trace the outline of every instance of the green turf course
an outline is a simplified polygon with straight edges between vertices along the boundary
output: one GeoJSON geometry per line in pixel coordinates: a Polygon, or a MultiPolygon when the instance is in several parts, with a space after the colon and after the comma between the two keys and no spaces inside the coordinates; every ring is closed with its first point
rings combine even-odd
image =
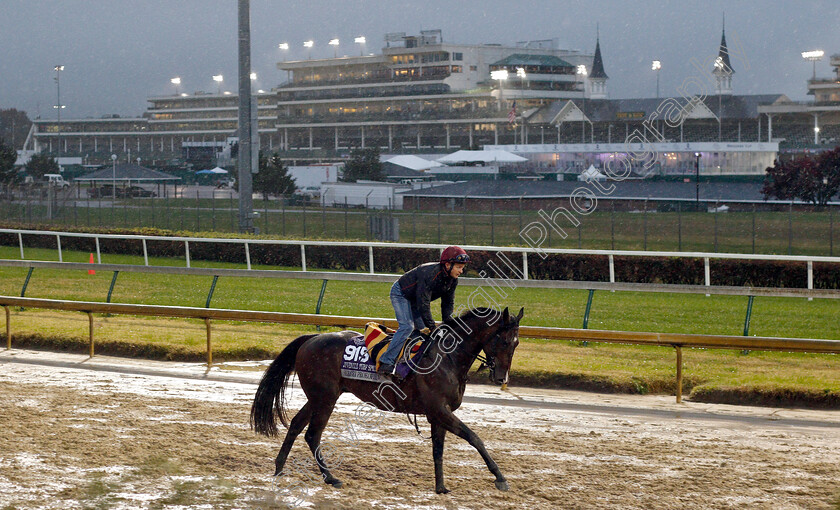
{"type": "MultiPolygon", "coordinates": [[[[567,342],[526,339],[518,351],[513,374],[514,382],[612,391],[673,392],[674,351],[667,348],[567,342]]],[[[836,356],[795,353],[719,351],[687,348],[684,355],[686,386],[720,399],[720,393],[766,395],[753,401],[805,395],[819,405],[840,401],[840,373],[836,356]]],[[[742,334],[747,297],[599,291],[594,296],[589,329],[719,334],[742,334]]],[[[97,317],[97,345],[107,353],[109,345],[125,344],[113,352],[185,359],[202,359],[204,348],[204,324],[198,321],[155,318],[97,317]]],[[[755,298],[750,334],[764,336],[839,339],[840,301],[827,299],[755,298]]],[[[211,307],[256,310],[314,313],[321,281],[253,278],[219,278],[211,307]]],[[[120,272],[111,301],[115,302],[204,307],[212,280],[211,276],[178,276],[120,272]]],[[[270,356],[297,335],[313,332],[314,327],[231,323],[220,323],[214,330],[214,360],[270,356]]],[[[526,311],[523,324],[536,326],[581,327],[588,292],[580,290],[514,289],[501,304],[516,310],[523,305],[526,311]]],[[[39,345],[85,345],[87,318],[82,314],[32,310],[12,312],[13,338],[39,345]]],[[[101,271],[89,276],[85,271],[35,269],[26,292],[27,297],[96,301],[105,301],[113,273],[101,271]]],[[[321,310],[323,314],[388,317],[394,314],[387,299],[388,283],[329,282],[321,310]]],[[[20,268],[0,268],[0,295],[19,295],[28,270],[20,268]]],[[[103,263],[142,265],[142,257],[103,254],[103,263]]],[[[58,260],[55,250],[26,249],[27,259],[58,260]]],[[[63,252],[64,261],[87,262],[89,253],[63,252]]],[[[0,247],[0,258],[15,259],[21,255],[16,247],[0,247]]],[[[241,268],[241,265],[209,263],[193,260],[193,267],[241,268]]],[[[183,260],[149,258],[150,265],[185,265],[183,260]]],[[[464,287],[457,293],[456,304],[464,304],[471,287],[464,287]]],[[[437,319],[440,307],[433,305],[437,319]]]]}

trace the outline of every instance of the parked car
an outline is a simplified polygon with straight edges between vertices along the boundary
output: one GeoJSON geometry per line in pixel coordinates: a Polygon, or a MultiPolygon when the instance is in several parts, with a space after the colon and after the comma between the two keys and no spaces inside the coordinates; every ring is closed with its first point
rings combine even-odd
{"type": "Polygon", "coordinates": [[[154,191],[148,190],[142,187],[134,185],[124,187],[116,186],[116,194],[112,185],[108,184],[90,190],[89,195],[92,198],[108,198],[116,196],[116,198],[135,198],[156,197],[157,195],[154,191]]]}
{"type": "Polygon", "coordinates": [[[48,185],[57,187],[62,188],[69,187],[69,182],[65,181],[62,175],[58,174],[44,174],[44,182],[48,185]]]}
{"type": "Polygon", "coordinates": [[[154,191],[148,190],[142,187],[133,185],[123,189],[124,196],[131,198],[137,197],[140,198],[152,197],[156,197],[157,195],[154,191]]]}
{"type": "Polygon", "coordinates": [[[302,187],[295,190],[293,194],[309,198],[319,198],[321,193],[320,187],[314,186],[305,186],[307,187],[302,187]]]}

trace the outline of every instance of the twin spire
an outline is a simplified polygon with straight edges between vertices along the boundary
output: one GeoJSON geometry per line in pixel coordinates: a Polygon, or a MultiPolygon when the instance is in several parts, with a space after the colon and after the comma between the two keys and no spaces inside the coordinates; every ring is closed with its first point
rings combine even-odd
{"type": "MultiPolygon", "coordinates": [[[[722,95],[732,95],[732,76],[735,72],[732,67],[725,35],[725,16],[724,14],[721,40],[718,57],[716,58],[712,72],[716,78],[717,82],[716,92],[722,95]]],[[[606,80],[609,78],[605,71],[600,46],[600,38],[599,29],[596,24],[596,46],[591,71],[588,76],[589,84],[589,97],[593,99],[606,99],[607,95],[606,80]]]]}

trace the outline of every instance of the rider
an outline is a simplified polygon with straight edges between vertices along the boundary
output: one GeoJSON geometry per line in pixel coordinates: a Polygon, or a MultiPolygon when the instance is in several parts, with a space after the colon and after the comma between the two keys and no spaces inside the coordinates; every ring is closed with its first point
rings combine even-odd
{"type": "Polygon", "coordinates": [[[380,366],[377,372],[382,375],[389,376],[394,372],[397,359],[404,344],[415,328],[421,330],[425,327],[432,331],[435,326],[430,307],[431,301],[441,298],[441,313],[444,321],[450,318],[454,308],[454,294],[458,279],[470,259],[465,250],[457,246],[448,246],[441,254],[440,261],[423,264],[412,269],[397,280],[390,290],[390,298],[399,326],[386,351],[380,359],[380,366]]]}

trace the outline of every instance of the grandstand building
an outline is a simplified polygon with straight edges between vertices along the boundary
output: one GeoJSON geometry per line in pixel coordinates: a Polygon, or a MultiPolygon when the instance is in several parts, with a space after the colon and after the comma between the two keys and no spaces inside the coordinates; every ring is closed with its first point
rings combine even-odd
{"type": "Polygon", "coordinates": [[[797,152],[803,149],[821,150],[833,148],[840,143],[840,54],[835,54],[830,57],[830,64],[834,69],[834,77],[820,78],[815,77],[808,81],[808,94],[814,96],[814,102],[795,102],[789,101],[759,106],[759,113],[767,116],[768,138],[780,142],[783,151],[797,152]]]}
{"type": "MultiPolygon", "coordinates": [[[[609,99],[607,68],[598,36],[593,54],[560,48],[556,40],[522,42],[512,46],[487,44],[468,45],[445,42],[440,30],[430,30],[416,35],[388,34],[380,54],[282,62],[276,65],[289,79],[270,91],[257,91],[260,148],[279,151],[289,160],[332,161],[347,159],[350,149],[376,147],[387,153],[437,153],[488,146],[505,146],[515,152],[518,145],[586,145],[583,154],[603,154],[599,145],[621,143],[634,132],[655,124],[659,135],[653,142],[667,144],[705,143],[720,144],[779,143],[779,150],[813,150],[835,144],[840,131],[840,54],[830,57],[838,78],[809,80],[808,85],[815,101],[797,104],[783,94],[735,95],[734,72],[723,32],[717,61],[709,73],[710,92],[696,102],[681,98],[609,99]],[[685,120],[675,128],[653,118],[667,101],[678,102],[685,108],[685,120]]],[[[228,150],[236,134],[238,98],[235,94],[196,93],[149,97],[149,106],[141,117],[61,120],[35,119],[25,146],[27,150],[80,158],[87,164],[109,163],[112,153],[131,161],[138,157],[153,167],[209,159],[228,150]]],[[[592,158],[576,158],[577,167],[592,158]]],[[[751,162],[738,168],[756,168],[751,162]]],[[[557,156],[558,164],[569,157],[557,156]]],[[[688,167],[689,159],[677,166],[688,167]]]]}

